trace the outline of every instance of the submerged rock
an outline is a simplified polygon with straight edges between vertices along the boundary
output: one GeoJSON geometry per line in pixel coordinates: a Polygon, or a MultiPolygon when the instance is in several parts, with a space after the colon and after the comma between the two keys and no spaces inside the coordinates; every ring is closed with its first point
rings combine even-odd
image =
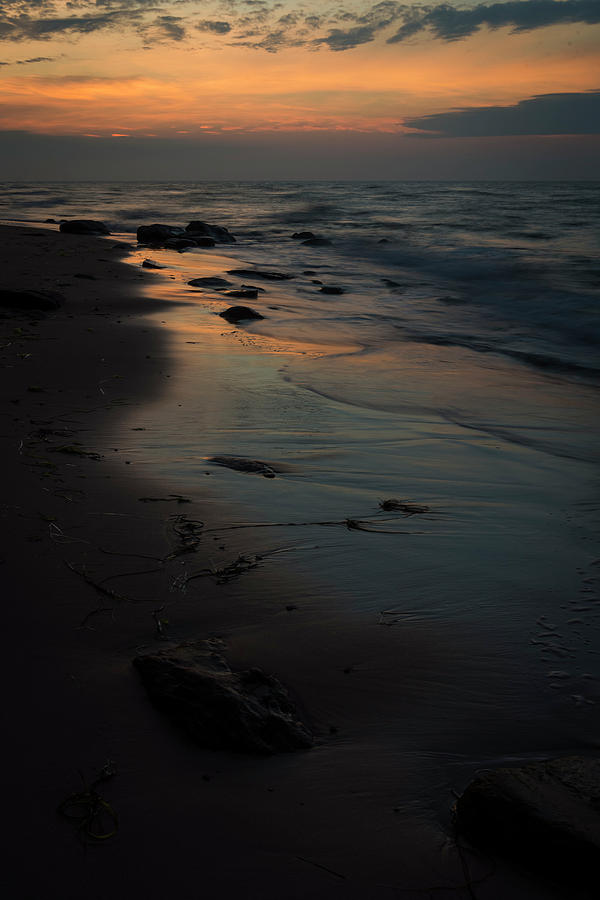
{"type": "Polygon", "coordinates": [[[0,289],[0,306],[26,310],[53,310],[57,309],[61,306],[65,299],[63,295],[57,292],[50,291],[22,290],[0,289]]]}
{"type": "Polygon", "coordinates": [[[255,320],[263,319],[264,317],[250,307],[242,306],[233,306],[219,313],[219,316],[234,324],[241,321],[254,319],[255,320]]]}
{"type": "Polygon", "coordinates": [[[217,456],[209,457],[209,461],[234,470],[239,471],[258,474],[262,474],[265,478],[275,478],[276,471],[272,466],[265,462],[242,457],[223,455],[217,456]]]}
{"type": "Polygon", "coordinates": [[[336,295],[340,295],[344,293],[344,289],[340,287],[324,285],[320,288],[320,292],[325,294],[336,295]]]}
{"type": "Polygon", "coordinates": [[[70,220],[62,221],[59,228],[60,232],[65,233],[85,235],[109,235],[110,231],[104,223],[94,220],[70,220]]]}
{"type": "Polygon", "coordinates": [[[231,243],[236,242],[236,238],[229,231],[225,226],[213,225],[204,222],[196,221],[192,221],[186,227],[186,232],[194,238],[208,237],[219,243],[231,243]]]}
{"type": "Polygon", "coordinates": [[[256,278],[275,281],[292,279],[294,276],[289,274],[273,271],[266,271],[254,269],[234,269],[228,270],[228,274],[236,275],[245,278],[256,278]]]}
{"type": "Polygon", "coordinates": [[[586,878],[597,872],[597,865],[600,860],[600,759],[572,756],[530,764],[522,767],[506,768],[486,772],[472,781],[456,804],[456,826],[475,843],[499,849],[531,865],[575,878],[586,878]]]}
{"type": "Polygon", "coordinates": [[[202,287],[211,289],[220,290],[229,287],[233,284],[231,281],[217,276],[204,276],[206,277],[201,277],[188,281],[187,284],[194,287],[202,287]]]}
{"type": "Polygon", "coordinates": [[[296,232],[292,234],[292,238],[296,240],[308,240],[315,239],[315,234],[309,231],[302,231],[300,232],[296,232]]]}
{"type": "Polygon", "coordinates": [[[163,244],[172,237],[185,236],[185,230],[181,227],[157,223],[149,225],[143,225],[137,228],[137,239],[139,243],[146,244],[156,243],[157,244],[163,244]]]}
{"type": "Polygon", "coordinates": [[[189,734],[200,746],[257,754],[271,754],[309,748],[315,743],[312,734],[299,719],[296,709],[286,690],[276,677],[256,668],[234,673],[221,653],[223,643],[215,641],[193,641],[156,653],[135,657],[134,662],[153,703],[189,734]]]}
{"type": "Polygon", "coordinates": [[[258,295],[258,289],[250,286],[246,287],[242,286],[241,288],[237,289],[229,290],[225,292],[226,296],[234,298],[243,299],[257,299],[258,295]]]}
{"type": "Polygon", "coordinates": [[[302,242],[304,246],[315,247],[326,247],[332,245],[332,241],[328,239],[320,237],[313,237],[313,238],[305,240],[302,242]]]}

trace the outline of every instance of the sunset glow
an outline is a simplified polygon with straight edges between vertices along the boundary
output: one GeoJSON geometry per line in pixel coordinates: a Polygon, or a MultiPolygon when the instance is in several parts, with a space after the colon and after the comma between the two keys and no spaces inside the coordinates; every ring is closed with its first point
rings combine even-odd
{"type": "MultiPolygon", "coordinates": [[[[3,130],[34,134],[103,137],[130,135],[191,140],[205,134],[296,132],[402,133],[420,131],[414,120],[456,110],[512,106],[545,95],[595,92],[600,81],[600,18],[585,0],[545,0],[534,5],[539,21],[529,11],[529,0],[505,5],[510,14],[502,15],[502,3],[490,7],[472,2],[456,7],[405,7],[391,0],[373,4],[351,4],[343,8],[238,0],[205,6],[187,0],[147,11],[141,3],[126,4],[108,0],[101,6],[84,0],[38,4],[30,0],[9,0],[0,6],[1,70],[0,112],[3,130]]],[[[597,133],[598,127],[582,121],[581,129],[562,126],[558,109],[541,134],[597,133]]]]}

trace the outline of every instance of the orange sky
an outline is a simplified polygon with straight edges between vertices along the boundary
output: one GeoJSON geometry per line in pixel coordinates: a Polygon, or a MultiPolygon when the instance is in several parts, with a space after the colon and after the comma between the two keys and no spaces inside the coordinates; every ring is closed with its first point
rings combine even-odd
{"type": "MultiPolygon", "coordinates": [[[[211,131],[262,131],[340,129],[367,132],[401,132],[403,119],[465,107],[495,105],[506,106],[539,94],[588,91],[600,85],[600,24],[562,24],[515,33],[505,27],[491,32],[486,26],[461,40],[444,40],[425,30],[404,43],[385,43],[403,20],[375,30],[372,40],[339,53],[314,42],[335,27],[349,29],[361,17],[379,21],[396,3],[350,6],[355,18],[336,23],[332,17],[307,36],[279,24],[283,15],[296,15],[288,4],[222,3],[208,20],[225,29],[225,22],[242,22],[245,11],[253,11],[254,22],[235,26],[225,35],[196,28],[207,8],[187,0],[182,4],[168,4],[149,17],[83,35],[59,31],[41,39],[15,35],[16,17],[6,19],[9,38],[0,43],[0,114],[3,129],[53,134],[105,135],[170,135],[211,131]],[[264,40],[277,26],[283,35],[277,52],[232,45],[243,42],[264,40]],[[255,9],[270,10],[270,18],[256,17],[255,9]],[[184,35],[162,33],[168,28],[184,29],[184,35]],[[302,46],[284,46],[288,37],[302,46]]],[[[55,3],[53,15],[82,16],[99,11],[82,0],[81,8],[55,3]]],[[[33,2],[12,0],[14,14],[30,7],[31,30],[37,28],[33,2]]],[[[107,10],[123,8],[115,0],[107,10]]]]}

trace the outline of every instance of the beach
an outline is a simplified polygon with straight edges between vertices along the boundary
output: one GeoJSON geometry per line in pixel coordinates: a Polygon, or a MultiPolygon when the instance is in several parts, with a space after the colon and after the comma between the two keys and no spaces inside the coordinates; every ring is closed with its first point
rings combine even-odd
{"type": "Polygon", "coordinates": [[[98,239],[17,225],[1,227],[4,288],[60,291],[65,303],[49,313],[2,309],[4,521],[3,571],[8,655],[9,732],[14,751],[7,802],[22,896],[110,897],[201,893],[218,890],[223,897],[265,898],[562,898],[565,890],[543,877],[457,842],[452,823],[452,803],[480,769],[562,755],[598,753],[597,493],[593,428],[593,388],[526,366],[497,354],[481,367],[481,347],[417,340],[399,352],[374,337],[369,348],[359,344],[351,321],[318,328],[298,306],[303,290],[314,304],[336,304],[316,288],[343,283],[344,272],[304,267],[301,286],[263,281],[254,306],[265,319],[233,326],[216,315],[228,305],[221,293],[188,286],[190,276],[234,279],[235,268],[265,271],[271,249],[222,246],[190,253],[117,245],[129,232],[98,239]],[[136,656],[191,640],[220,640],[232,669],[260,668],[280,678],[316,737],[313,749],[264,757],[198,748],[151,705],[132,663],[136,656]],[[82,843],[72,822],[56,813],[62,801],[95,778],[110,759],[117,769],[100,790],[118,817],[118,832],[99,846],[82,843]],[[230,466],[233,457],[261,462],[274,477],[230,466]],[[145,257],[164,269],[142,268],[145,257]]]}

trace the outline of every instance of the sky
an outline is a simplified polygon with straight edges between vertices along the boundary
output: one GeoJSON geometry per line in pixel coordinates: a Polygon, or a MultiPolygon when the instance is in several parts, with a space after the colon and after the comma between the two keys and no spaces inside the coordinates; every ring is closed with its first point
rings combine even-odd
{"type": "Polygon", "coordinates": [[[229,178],[597,178],[600,153],[600,0],[509,0],[502,2],[401,3],[391,0],[374,3],[321,0],[165,0],[0,0],[0,163],[3,180],[229,178]]]}

